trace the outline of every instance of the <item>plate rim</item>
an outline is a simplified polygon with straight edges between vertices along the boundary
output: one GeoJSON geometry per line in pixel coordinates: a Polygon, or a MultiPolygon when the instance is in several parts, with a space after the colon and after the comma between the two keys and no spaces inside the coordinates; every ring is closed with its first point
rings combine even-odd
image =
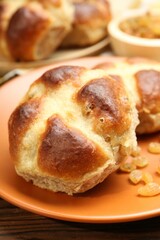
{"type": "Polygon", "coordinates": [[[50,211],[40,208],[36,207],[32,204],[27,204],[27,202],[25,202],[21,201],[16,198],[10,198],[10,195],[5,194],[4,192],[2,196],[1,197],[2,192],[0,189],[0,197],[4,200],[15,206],[25,210],[32,213],[47,217],[54,219],[65,221],[73,222],[86,223],[116,223],[131,222],[135,221],[148,219],[154,217],[159,217],[160,215],[160,208],[159,210],[157,209],[151,210],[141,213],[127,214],[123,215],[123,217],[119,215],[110,217],[112,216],[89,216],[87,215],[85,216],[69,214],[65,214],[57,212],[50,211]]]}
{"type": "Polygon", "coordinates": [[[110,41],[109,35],[103,39],[94,44],[91,45],[86,47],[63,49],[59,49],[51,54],[51,56],[45,59],[34,61],[23,62],[19,62],[9,61],[5,59],[0,59],[0,76],[2,71],[3,75],[4,74],[14,69],[21,69],[25,70],[29,69],[37,68],[45,66],[50,65],[61,62],[79,58],[83,57],[84,58],[88,56],[88,57],[102,50],[109,45],[110,41]]]}

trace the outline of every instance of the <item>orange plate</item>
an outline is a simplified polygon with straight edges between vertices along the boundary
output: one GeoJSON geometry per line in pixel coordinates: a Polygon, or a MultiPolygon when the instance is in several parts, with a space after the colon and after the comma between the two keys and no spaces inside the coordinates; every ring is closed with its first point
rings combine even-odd
{"type": "MultiPolygon", "coordinates": [[[[114,60],[114,57],[91,57],[89,58],[79,59],[43,67],[28,73],[28,74],[21,76],[7,83],[0,88],[0,160],[0,196],[11,203],[32,212],[40,214],[49,217],[63,220],[81,222],[101,223],[118,222],[130,221],[147,218],[160,215],[160,196],[150,197],[141,197],[137,196],[137,190],[139,186],[130,184],[128,180],[128,174],[124,174],[112,173],[105,181],[86,193],[72,196],[69,196],[63,193],[55,193],[35,187],[30,183],[25,182],[22,178],[16,175],[13,164],[9,155],[7,123],[10,115],[13,110],[27,90],[30,84],[45,71],[55,66],[65,64],[78,65],[82,65],[90,67],[96,64],[109,59],[114,60]]],[[[160,183],[160,178],[156,172],[160,155],[155,155],[147,153],[147,146],[150,141],[157,140],[159,136],[157,135],[152,135],[139,140],[139,145],[142,147],[143,155],[147,156],[150,162],[149,166],[144,169],[144,171],[150,171],[153,175],[155,181],[160,183]]]]}

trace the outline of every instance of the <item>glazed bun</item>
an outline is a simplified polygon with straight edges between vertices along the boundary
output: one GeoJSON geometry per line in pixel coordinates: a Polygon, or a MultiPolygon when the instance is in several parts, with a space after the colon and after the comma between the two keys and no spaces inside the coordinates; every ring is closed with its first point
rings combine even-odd
{"type": "Polygon", "coordinates": [[[2,11],[3,15],[3,24],[1,32],[4,33],[0,39],[4,47],[2,48],[3,54],[13,60],[18,61],[25,61],[38,60],[46,58],[56,49],[58,48],[64,38],[68,33],[71,29],[71,25],[73,20],[73,13],[74,9],[70,1],[64,0],[32,0],[20,1],[21,4],[16,4],[13,8],[11,2],[8,0],[1,3],[1,5],[4,10],[2,11]],[[12,7],[12,11],[8,10],[12,7]]]}
{"type": "Polygon", "coordinates": [[[9,136],[10,152],[18,175],[38,186],[42,188],[49,189],[55,192],[60,191],[71,195],[75,193],[85,192],[104,180],[107,176],[118,168],[122,160],[132,152],[137,146],[135,131],[138,121],[136,109],[128,91],[123,83],[120,79],[108,76],[104,70],[90,70],[83,67],[75,66],[62,66],[50,70],[45,73],[37,80],[32,85],[18,107],[14,111],[9,120],[9,136]]]}
{"type": "Polygon", "coordinates": [[[73,46],[80,46],[82,47],[91,45],[101,40],[107,36],[108,34],[107,27],[109,22],[111,18],[110,6],[108,1],[106,0],[101,0],[97,1],[93,0],[72,0],[72,1],[74,8],[74,18],[72,26],[72,31],[70,31],[63,41],[62,46],[68,47],[73,46]]]}
{"type": "Polygon", "coordinates": [[[143,134],[152,133],[160,131],[160,63],[152,60],[141,58],[129,58],[113,57],[108,61],[101,63],[93,68],[100,68],[105,70],[107,74],[119,76],[125,84],[129,88],[133,95],[137,110],[138,110],[139,120],[140,122],[136,130],[137,134],[143,134]]]}

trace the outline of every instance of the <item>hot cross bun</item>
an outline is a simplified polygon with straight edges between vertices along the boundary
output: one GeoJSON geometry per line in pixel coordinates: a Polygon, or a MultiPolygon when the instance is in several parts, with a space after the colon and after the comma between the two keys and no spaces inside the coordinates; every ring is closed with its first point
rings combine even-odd
{"type": "Polygon", "coordinates": [[[160,130],[160,63],[152,60],[141,58],[133,58],[111,57],[110,60],[100,63],[93,68],[100,68],[105,70],[107,74],[111,75],[115,75],[120,78],[131,91],[135,101],[138,112],[140,122],[136,130],[137,134],[143,134],[156,132],[160,130]]]}
{"type": "Polygon", "coordinates": [[[103,70],[99,69],[92,70],[78,66],[65,65],[50,70],[46,72],[38,79],[33,83],[19,105],[10,116],[9,123],[9,134],[10,152],[14,162],[17,173],[28,181],[32,181],[36,185],[42,188],[49,189],[55,192],[60,191],[71,195],[75,193],[85,192],[104,180],[109,174],[118,169],[121,162],[136,148],[137,144],[135,130],[138,123],[137,111],[131,95],[121,79],[110,76],[103,70]]]}

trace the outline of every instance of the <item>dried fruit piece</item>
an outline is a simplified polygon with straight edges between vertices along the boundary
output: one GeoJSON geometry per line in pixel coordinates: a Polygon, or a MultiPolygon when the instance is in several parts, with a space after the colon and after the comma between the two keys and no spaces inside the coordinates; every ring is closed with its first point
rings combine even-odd
{"type": "Polygon", "coordinates": [[[139,156],[141,152],[141,149],[138,145],[137,147],[131,154],[131,156],[135,157],[139,156]]]}
{"type": "Polygon", "coordinates": [[[160,154],[160,143],[158,142],[150,142],[149,146],[148,147],[148,151],[151,153],[156,154],[160,154]]]}
{"type": "Polygon", "coordinates": [[[122,164],[121,163],[120,169],[121,171],[129,173],[130,172],[131,172],[136,169],[136,165],[134,163],[130,162],[126,162],[122,164]]]}
{"type": "Polygon", "coordinates": [[[148,197],[150,197],[160,194],[160,186],[159,184],[154,182],[149,182],[151,183],[148,183],[144,186],[140,187],[138,190],[138,195],[148,197]]]}
{"type": "Polygon", "coordinates": [[[142,177],[142,171],[140,170],[132,170],[134,171],[130,172],[129,177],[130,181],[135,184],[139,183],[141,181],[142,177]]]}
{"type": "Polygon", "coordinates": [[[142,175],[142,179],[146,184],[152,182],[153,182],[153,178],[151,174],[148,172],[144,172],[142,175]]]}
{"type": "Polygon", "coordinates": [[[138,156],[138,157],[133,158],[133,162],[137,167],[142,168],[147,166],[148,164],[148,159],[147,158],[142,156],[138,156]]]}

